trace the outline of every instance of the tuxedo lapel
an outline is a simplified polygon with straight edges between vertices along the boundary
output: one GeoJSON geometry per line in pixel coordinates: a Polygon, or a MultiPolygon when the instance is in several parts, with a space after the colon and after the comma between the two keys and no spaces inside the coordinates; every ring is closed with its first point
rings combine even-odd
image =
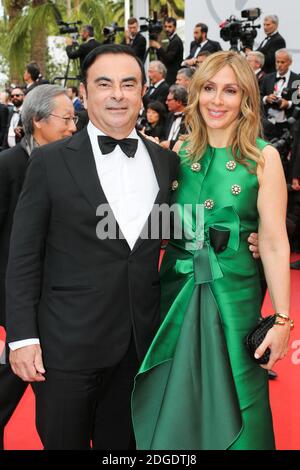
{"type": "MultiPolygon", "coordinates": [[[[140,138],[141,138],[145,145],[149,154],[154,170],[157,179],[159,190],[156,198],[151,212],[145,224],[149,224],[154,206],[162,204],[168,202],[169,184],[169,163],[168,159],[164,154],[165,150],[158,145],[152,142],[139,133],[138,134],[140,138]]],[[[141,245],[144,241],[140,236],[136,242],[133,248],[132,253],[136,251],[141,245]]]]}
{"type": "Polygon", "coordinates": [[[67,150],[64,155],[65,161],[77,185],[81,190],[83,194],[96,212],[98,205],[108,202],[105,195],[99,180],[94,157],[89,137],[85,127],[83,130],[73,136],[67,146],[67,150]]]}

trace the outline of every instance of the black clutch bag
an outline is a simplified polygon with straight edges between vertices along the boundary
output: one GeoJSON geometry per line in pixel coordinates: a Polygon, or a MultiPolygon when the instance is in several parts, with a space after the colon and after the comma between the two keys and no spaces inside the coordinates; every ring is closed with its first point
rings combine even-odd
{"type": "Polygon", "coordinates": [[[255,351],[263,341],[269,329],[273,327],[276,319],[276,315],[272,315],[261,319],[257,326],[246,336],[245,341],[245,345],[251,357],[256,363],[260,364],[264,364],[268,363],[270,356],[271,351],[268,347],[263,355],[257,359],[254,356],[255,351]]]}

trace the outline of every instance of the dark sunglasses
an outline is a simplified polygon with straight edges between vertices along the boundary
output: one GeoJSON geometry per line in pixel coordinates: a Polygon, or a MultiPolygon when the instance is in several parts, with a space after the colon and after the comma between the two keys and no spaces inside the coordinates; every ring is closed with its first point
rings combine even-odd
{"type": "Polygon", "coordinates": [[[24,94],[22,93],[18,94],[15,94],[11,95],[11,98],[15,97],[24,96],[24,94]]]}

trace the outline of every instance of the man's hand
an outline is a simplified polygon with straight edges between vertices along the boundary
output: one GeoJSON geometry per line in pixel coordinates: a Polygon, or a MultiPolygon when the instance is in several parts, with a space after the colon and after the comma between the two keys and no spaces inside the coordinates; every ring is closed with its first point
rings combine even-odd
{"type": "Polygon", "coordinates": [[[300,179],[298,178],[293,178],[292,183],[292,189],[296,191],[300,191],[300,179]]]}
{"type": "Polygon", "coordinates": [[[169,149],[170,147],[170,141],[162,141],[161,143],[160,141],[160,145],[165,149],[169,149]]]}
{"type": "Polygon", "coordinates": [[[275,94],[271,94],[267,96],[266,99],[266,100],[268,104],[272,104],[272,103],[277,101],[278,100],[278,96],[275,95],[275,94]]]}
{"type": "Polygon", "coordinates": [[[289,105],[289,101],[286,100],[282,98],[281,100],[282,100],[281,102],[280,109],[287,109],[289,105]]]}
{"type": "Polygon", "coordinates": [[[154,40],[150,40],[149,45],[151,47],[156,49],[160,49],[161,48],[161,44],[158,42],[154,40]]]}
{"type": "Polygon", "coordinates": [[[39,344],[35,344],[20,348],[10,352],[10,362],[13,372],[24,381],[29,382],[35,382],[45,381],[45,377],[43,375],[45,372],[42,359],[42,352],[39,344]]]}
{"type": "Polygon", "coordinates": [[[184,65],[191,66],[196,65],[197,63],[197,59],[195,58],[190,58],[192,59],[188,59],[184,61],[184,65]]]}
{"type": "Polygon", "coordinates": [[[256,233],[251,233],[249,237],[248,236],[249,250],[252,252],[253,258],[257,259],[260,258],[259,248],[258,247],[258,234],[256,233]]]}
{"type": "Polygon", "coordinates": [[[71,46],[73,43],[73,39],[69,37],[66,37],[65,39],[65,43],[67,46],[71,46]]]}

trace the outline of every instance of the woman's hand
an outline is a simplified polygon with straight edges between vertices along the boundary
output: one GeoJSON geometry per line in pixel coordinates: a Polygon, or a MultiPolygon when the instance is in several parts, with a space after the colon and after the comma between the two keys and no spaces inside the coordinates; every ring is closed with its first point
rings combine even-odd
{"type": "Polygon", "coordinates": [[[263,368],[269,370],[271,370],[276,362],[281,359],[285,357],[288,351],[288,345],[290,334],[290,321],[286,321],[284,325],[274,325],[268,332],[264,340],[255,352],[255,358],[260,358],[268,347],[269,347],[271,351],[269,362],[266,364],[260,366],[263,368]]]}

